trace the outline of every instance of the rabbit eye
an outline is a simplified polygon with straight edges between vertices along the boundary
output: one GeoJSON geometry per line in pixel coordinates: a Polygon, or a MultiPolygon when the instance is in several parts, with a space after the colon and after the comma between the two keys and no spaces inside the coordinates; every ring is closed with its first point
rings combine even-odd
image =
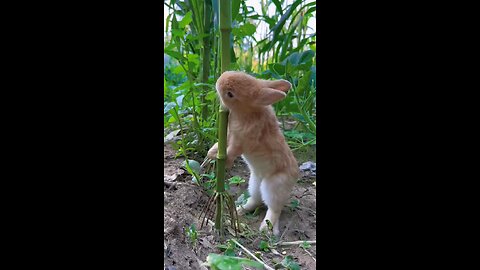
{"type": "Polygon", "coordinates": [[[228,97],[233,98],[233,94],[229,91],[230,92],[227,92],[228,97]]]}

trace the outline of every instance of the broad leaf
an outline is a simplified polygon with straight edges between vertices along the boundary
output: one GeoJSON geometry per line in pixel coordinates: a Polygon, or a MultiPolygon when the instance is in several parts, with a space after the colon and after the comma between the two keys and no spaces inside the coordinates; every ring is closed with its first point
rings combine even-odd
{"type": "Polygon", "coordinates": [[[177,105],[173,102],[169,102],[164,108],[164,114],[167,114],[170,110],[176,106],[177,105]]]}
{"type": "Polygon", "coordinates": [[[179,28],[184,29],[186,25],[187,25],[192,22],[192,11],[188,11],[179,23],[179,28]]]}

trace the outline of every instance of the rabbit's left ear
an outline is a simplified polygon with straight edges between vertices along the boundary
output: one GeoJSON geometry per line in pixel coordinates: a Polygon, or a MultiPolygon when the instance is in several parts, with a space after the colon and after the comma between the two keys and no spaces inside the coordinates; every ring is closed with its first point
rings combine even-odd
{"type": "Polygon", "coordinates": [[[259,94],[254,102],[259,105],[267,106],[279,101],[286,97],[286,94],[283,92],[275,89],[269,88],[261,88],[259,94]]]}
{"type": "Polygon", "coordinates": [[[265,80],[264,83],[265,86],[269,88],[271,88],[284,92],[288,92],[288,90],[290,90],[292,86],[291,83],[285,80],[279,80],[269,81],[265,80]]]}

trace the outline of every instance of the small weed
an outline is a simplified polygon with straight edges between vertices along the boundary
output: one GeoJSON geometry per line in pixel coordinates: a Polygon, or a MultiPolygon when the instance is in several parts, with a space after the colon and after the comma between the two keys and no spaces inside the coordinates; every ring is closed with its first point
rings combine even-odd
{"type": "Polygon", "coordinates": [[[310,244],[305,241],[304,242],[300,244],[300,247],[304,249],[308,249],[311,248],[311,244],[310,244]]]}
{"type": "Polygon", "coordinates": [[[220,244],[216,247],[222,251],[223,251],[224,255],[228,256],[232,256],[232,257],[236,256],[236,251],[235,253],[236,248],[237,248],[235,243],[233,241],[229,240],[225,243],[227,244],[220,244]]]}
{"type": "Polygon", "coordinates": [[[226,190],[231,190],[229,189],[233,186],[237,186],[241,184],[241,183],[245,183],[245,180],[238,176],[234,176],[227,180],[227,183],[229,183],[225,186],[226,190]]]}
{"type": "Polygon", "coordinates": [[[298,209],[300,201],[299,203],[299,200],[293,199],[288,206],[289,206],[289,207],[291,211],[296,211],[294,210],[298,209]]]}
{"type": "Polygon", "coordinates": [[[192,224],[185,229],[187,238],[189,239],[191,244],[195,247],[198,240],[198,236],[197,231],[195,225],[196,224],[192,224]]]}
{"type": "Polygon", "coordinates": [[[259,249],[265,251],[269,251],[276,246],[278,238],[273,234],[273,226],[271,222],[267,219],[266,221],[268,229],[268,232],[262,231],[261,234],[261,238],[265,239],[261,241],[259,247],[259,249]]]}
{"type": "Polygon", "coordinates": [[[271,247],[269,243],[265,241],[261,240],[263,241],[260,241],[259,245],[259,249],[266,252],[269,251],[270,251],[271,247]]]}
{"type": "Polygon", "coordinates": [[[205,265],[209,266],[213,270],[223,270],[225,269],[240,270],[246,266],[254,267],[258,269],[263,269],[263,265],[255,261],[249,259],[229,256],[218,254],[211,253],[207,257],[207,261],[205,265]]]}
{"type": "Polygon", "coordinates": [[[258,234],[258,232],[253,230],[245,223],[240,223],[241,232],[240,233],[241,236],[249,240],[253,241],[258,234]]]}
{"type": "Polygon", "coordinates": [[[248,190],[247,190],[243,192],[238,198],[235,202],[236,206],[238,206],[245,205],[247,201],[250,196],[249,195],[248,190]]]}
{"type": "Polygon", "coordinates": [[[235,176],[231,177],[228,181],[229,185],[238,185],[242,183],[245,183],[245,180],[242,178],[238,176],[235,176]]]}
{"type": "MultiPolygon", "coordinates": [[[[282,266],[286,268],[284,269],[293,270],[300,270],[300,268],[299,264],[295,261],[291,255],[288,255],[282,260],[281,265],[282,266]]],[[[277,268],[277,266],[274,268],[279,269],[281,268],[277,268]]]]}

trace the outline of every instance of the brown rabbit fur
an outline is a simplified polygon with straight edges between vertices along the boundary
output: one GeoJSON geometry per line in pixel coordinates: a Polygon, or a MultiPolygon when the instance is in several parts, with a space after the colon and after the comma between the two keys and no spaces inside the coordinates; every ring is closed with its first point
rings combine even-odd
{"type": "MultiPolygon", "coordinates": [[[[235,159],[241,155],[248,165],[250,172],[249,187],[250,197],[245,205],[237,208],[240,215],[253,210],[264,202],[268,208],[266,215],[259,230],[267,229],[266,219],[271,221],[274,234],[279,235],[279,219],[281,212],[289,197],[292,189],[299,176],[297,161],[287,144],[283,135],[271,104],[281,100],[286,97],[286,92],[291,88],[291,84],[284,80],[278,80],[272,81],[257,79],[243,72],[228,71],[223,73],[217,81],[216,88],[222,102],[229,110],[227,141],[227,167],[231,167],[235,159]]],[[[209,151],[207,156],[212,159],[216,159],[217,149],[217,143],[209,151]]]]}

